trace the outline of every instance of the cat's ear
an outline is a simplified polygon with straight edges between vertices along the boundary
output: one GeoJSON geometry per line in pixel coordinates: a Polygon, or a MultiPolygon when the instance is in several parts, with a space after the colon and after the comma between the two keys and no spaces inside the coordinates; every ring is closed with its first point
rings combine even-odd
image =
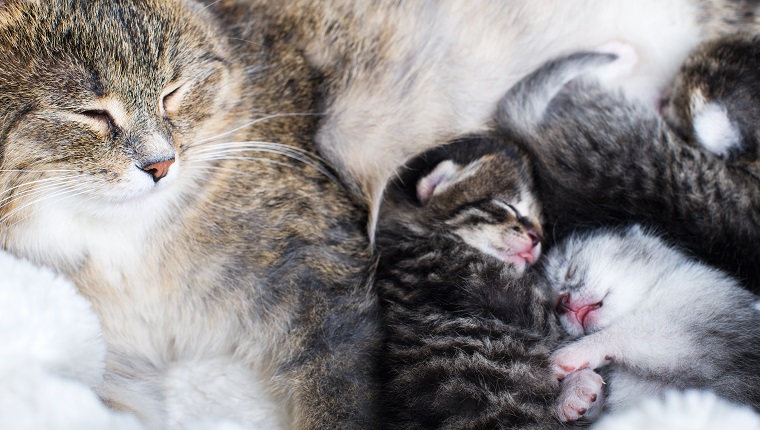
{"type": "Polygon", "coordinates": [[[467,166],[462,166],[457,164],[450,160],[446,160],[441,162],[429,173],[420,179],[417,184],[417,195],[418,199],[422,205],[427,204],[433,196],[440,193],[454,184],[471,175],[472,169],[467,166]]]}

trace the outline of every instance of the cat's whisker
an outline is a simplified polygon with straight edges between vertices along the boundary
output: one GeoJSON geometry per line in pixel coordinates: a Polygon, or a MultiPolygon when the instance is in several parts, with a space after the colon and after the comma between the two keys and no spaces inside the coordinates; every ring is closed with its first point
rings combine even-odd
{"type": "Polygon", "coordinates": [[[192,146],[196,146],[202,144],[206,142],[213,141],[217,140],[234,133],[257,124],[263,121],[283,117],[300,116],[304,116],[321,115],[316,113],[287,113],[285,114],[273,114],[262,117],[248,122],[242,125],[217,135],[194,142],[192,146]]]}
{"type": "MultiPolygon", "coordinates": [[[[41,189],[58,185],[58,184],[76,180],[78,180],[78,176],[71,175],[73,176],[47,178],[33,181],[25,182],[15,186],[11,187],[0,192],[0,197],[6,194],[11,193],[16,190],[23,187],[30,186],[43,183],[52,182],[52,184],[47,184],[42,186],[34,187],[32,189],[41,189]]],[[[32,190],[28,190],[21,193],[15,194],[13,196],[22,196],[26,194],[32,190]]],[[[0,205],[4,201],[10,197],[6,197],[5,199],[0,200],[0,205]]]]}
{"type": "Polygon", "coordinates": [[[75,192],[81,188],[79,184],[71,185],[62,187],[53,194],[41,193],[48,194],[44,196],[26,203],[14,209],[0,218],[0,225],[15,214],[31,206],[54,198],[61,197],[51,203],[55,203],[67,198],[68,198],[83,194],[87,191],[83,191],[75,192]],[[74,194],[70,193],[74,192],[74,194]]]}
{"type": "Polygon", "coordinates": [[[0,173],[50,173],[71,172],[79,172],[78,170],[70,169],[0,169],[0,173]]]}
{"type": "Polygon", "coordinates": [[[224,0],[216,0],[202,7],[201,9],[197,10],[193,16],[193,18],[196,18],[202,13],[206,10],[222,2],[224,0]]]}
{"type": "Polygon", "coordinates": [[[264,142],[255,144],[239,144],[221,145],[217,148],[212,149],[197,153],[202,155],[193,159],[197,161],[207,161],[228,159],[232,159],[250,161],[260,161],[269,160],[259,157],[234,157],[230,154],[238,154],[248,152],[261,152],[270,153],[287,157],[296,160],[313,168],[333,182],[338,183],[337,179],[327,168],[323,166],[320,159],[307,152],[301,152],[285,145],[264,142]]]}

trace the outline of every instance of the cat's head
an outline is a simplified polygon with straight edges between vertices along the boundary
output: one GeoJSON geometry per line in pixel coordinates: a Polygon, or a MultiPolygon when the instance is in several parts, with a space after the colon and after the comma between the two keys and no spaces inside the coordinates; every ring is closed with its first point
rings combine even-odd
{"type": "Polygon", "coordinates": [[[645,232],[639,225],[622,230],[602,230],[573,235],[560,242],[547,253],[542,263],[543,272],[553,291],[556,308],[562,325],[570,335],[576,337],[602,330],[617,319],[638,307],[651,290],[661,272],[661,267],[665,267],[673,257],[673,251],[665,246],[661,240],[645,232]]]}
{"type": "Polygon", "coordinates": [[[0,176],[0,231],[43,212],[65,206],[69,212],[112,217],[122,214],[128,216],[161,209],[181,187],[176,184],[192,182],[191,175],[182,175],[187,163],[185,152],[192,144],[230,129],[241,79],[223,35],[216,28],[214,18],[198,3],[180,0],[141,0],[137,1],[93,0],[84,1],[8,0],[0,2],[0,176]]]}
{"type": "Polygon", "coordinates": [[[760,168],[760,129],[757,125],[757,119],[760,114],[760,38],[744,35],[731,35],[703,45],[688,58],[669,90],[662,112],[668,123],[689,140],[700,144],[709,151],[729,161],[760,168]]]}
{"type": "Polygon", "coordinates": [[[532,173],[526,157],[511,145],[488,138],[477,136],[456,141],[433,149],[414,158],[402,168],[397,179],[390,184],[380,214],[380,229],[390,225],[401,226],[421,236],[448,236],[523,270],[540,256],[542,232],[540,221],[541,211],[533,186],[532,173]]]}

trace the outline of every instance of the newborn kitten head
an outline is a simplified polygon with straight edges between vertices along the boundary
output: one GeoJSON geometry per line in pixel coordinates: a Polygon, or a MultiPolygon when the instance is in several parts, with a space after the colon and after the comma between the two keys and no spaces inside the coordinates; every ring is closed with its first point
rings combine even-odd
{"type": "Polygon", "coordinates": [[[670,92],[670,96],[663,108],[663,114],[670,124],[687,138],[700,144],[711,153],[739,163],[754,163],[759,155],[760,128],[755,126],[760,110],[760,38],[741,34],[721,38],[701,46],[689,57],[680,71],[670,92]]]}
{"type": "Polygon", "coordinates": [[[403,228],[423,237],[450,237],[512,265],[522,271],[540,256],[542,233],[540,222],[540,207],[535,197],[530,169],[526,157],[515,148],[483,137],[474,137],[457,141],[431,150],[417,157],[403,167],[398,178],[390,184],[381,210],[380,228],[403,228]]]}
{"type": "Polygon", "coordinates": [[[544,261],[544,273],[555,294],[556,308],[562,325],[571,336],[577,337],[603,329],[613,321],[634,309],[650,291],[662,269],[674,254],[656,238],[644,233],[640,227],[635,226],[624,230],[604,230],[585,235],[577,234],[569,237],[548,252],[544,261]]]}
{"type": "Polygon", "coordinates": [[[124,2],[117,7],[105,0],[40,2],[13,0],[0,3],[0,112],[0,224],[2,230],[15,223],[26,222],[40,212],[63,207],[68,213],[111,216],[152,212],[169,206],[164,197],[177,194],[177,183],[196,181],[180,171],[194,164],[187,151],[194,143],[229,129],[240,78],[230,59],[231,55],[223,37],[212,29],[213,18],[194,2],[174,0],[124,2]]]}

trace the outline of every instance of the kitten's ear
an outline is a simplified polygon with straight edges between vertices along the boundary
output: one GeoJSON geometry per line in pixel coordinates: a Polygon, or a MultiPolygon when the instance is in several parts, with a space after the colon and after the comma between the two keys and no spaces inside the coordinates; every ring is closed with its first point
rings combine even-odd
{"type": "Polygon", "coordinates": [[[420,179],[417,184],[417,195],[418,199],[422,205],[426,205],[434,195],[436,195],[470,175],[473,171],[469,166],[462,166],[457,164],[450,160],[446,160],[441,162],[429,173],[420,179]]]}

